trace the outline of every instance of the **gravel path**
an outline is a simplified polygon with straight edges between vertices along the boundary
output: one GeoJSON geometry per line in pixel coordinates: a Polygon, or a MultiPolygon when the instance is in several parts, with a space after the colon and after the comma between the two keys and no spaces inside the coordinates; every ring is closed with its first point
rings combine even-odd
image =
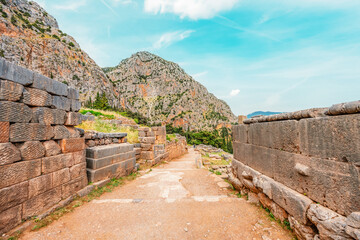
{"type": "Polygon", "coordinates": [[[78,208],[73,212],[66,215],[50,225],[35,232],[26,232],[21,239],[34,240],[39,239],[57,239],[61,240],[72,239],[152,239],[262,239],[292,239],[292,235],[286,230],[268,218],[266,212],[258,207],[249,203],[243,198],[238,198],[232,194],[230,189],[224,187],[224,180],[204,169],[196,169],[194,161],[197,153],[190,149],[188,154],[167,164],[161,165],[150,172],[123,186],[115,189],[113,192],[104,194],[99,198],[78,208]]]}

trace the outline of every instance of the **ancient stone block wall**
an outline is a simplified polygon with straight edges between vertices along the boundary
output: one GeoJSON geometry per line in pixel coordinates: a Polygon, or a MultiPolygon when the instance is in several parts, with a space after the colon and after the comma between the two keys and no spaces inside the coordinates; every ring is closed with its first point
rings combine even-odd
{"type": "Polygon", "coordinates": [[[167,154],[165,153],[166,133],[166,127],[154,127],[152,128],[142,127],[138,129],[139,133],[140,149],[138,148],[135,150],[139,153],[138,158],[138,162],[141,164],[154,165],[160,162],[166,158],[167,154]]]}
{"type": "Polygon", "coordinates": [[[85,137],[85,141],[86,147],[92,147],[106,145],[113,144],[126,143],[127,141],[127,133],[106,133],[88,130],[84,132],[85,137]]]}
{"type": "Polygon", "coordinates": [[[166,150],[165,150],[168,155],[166,159],[167,160],[171,160],[179,157],[187,153],[188,152],[188,148],[186,138],[181,136],[177,136],[177,140],[169,141],[166,145],[166,150]]]}
{"type": "Polygon", "coordinates": [[[24,220],[40,214],[72,196],[87,185],[85,154],[85,140],[81,132],[73,127],[81,123],[81,114],[77,112],[81,106],[79,100],[79,92],[64,84],[8,62],[0,58],[0,234],[9,231],[24,220]]]}
{"type": "Polygon", "coordinates": [[[288,219],[300,239],[311,239],[318,236],[322,239],[360,239],[360,178],[359,174],[360,166],[360,101],[355,102],[335,105],[328,109],[314,109],[244,120],[244,124],[233,127],[234,162],[232,162],[233,172],[236,178],[231,181],[240,188],[246,188],[250,190],[249,197],[255,201],[259,200],[263,205],[271,210],[275,216],[282,220],[288,219]]]}

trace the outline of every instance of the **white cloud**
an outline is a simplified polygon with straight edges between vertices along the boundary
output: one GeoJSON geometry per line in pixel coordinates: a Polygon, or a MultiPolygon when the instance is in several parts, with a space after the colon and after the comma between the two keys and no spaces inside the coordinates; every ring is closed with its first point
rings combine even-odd
{"type": "Polygon", "coordinates": [[[230,94],[231,97],[237,96],[240,92],[240,90],[239,89],[235,89],[231,91],[230,94]]]}
{"type": "Polygon", "coordinates": [[[232,9],[239,0],[177,0],[145,0],[144,4],[144,8],[146,12],[157,14],[168,13],[173,13],[183,18],[187,17],[194,20],[201,19],[208,19],[213,17],[219,12],[228,10],[232,9]]]}
{"type": "Polygon", "coordinates": [[[68,1],[63,3],[65,4],[59,5],[55,5],[54,7],[55,9],[64,10],[76,11],[77,9],[86,5],[87,4],[87,0],[80,0],[76,1],[68,1]]]}
{"type": "Polygon", "coordinates": [[[176,42],[178,42],[184,40],[184,39],[189,37],[194,31],[192,30],[187,30],[185,31],[181,31],[169,32],[164,34],[153,44],[153,48],[156,49],[165,48],[176,42]]]}
{"type": "Polygon", "coordinates": [[[118,4],[127,5],[135,3],[135,2],[132,1],[134,0],[111,0],[116,4],[118,4]]]}

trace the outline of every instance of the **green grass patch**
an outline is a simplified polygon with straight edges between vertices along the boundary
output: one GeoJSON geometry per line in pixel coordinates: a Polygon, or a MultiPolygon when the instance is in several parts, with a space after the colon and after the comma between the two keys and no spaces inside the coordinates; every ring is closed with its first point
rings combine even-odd
{"type": "Polygon", "coordinates": [[[89,112],[93,115],[99,118],[111,120],[111,119],[115,119],[116,118],[115,115],[108,114],[104,114],[104,113],[98,111],[90,110],[81,109],[79,112],[84,115],[89,112]]]}

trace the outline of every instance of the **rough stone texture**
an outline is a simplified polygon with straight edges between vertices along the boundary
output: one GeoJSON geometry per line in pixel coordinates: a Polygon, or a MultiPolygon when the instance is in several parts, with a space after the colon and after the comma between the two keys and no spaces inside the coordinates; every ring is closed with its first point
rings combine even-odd
{"type": "Polygon", "coordinates": [[[346,218],[320,205],[316,204],[311,204],[308,211],[308,217],[316,226],[319,231],[319,235],[321,239],[353,239],[345,232],[346,224],[346,218]]]}
{"type": "Polygon", "coordinates": [[[59,96],[53,96],[52,99],[52,105],[50,105],[54,108],[67,111],[70,111],[71,105],[71,100],[65,97],[59,96]]]}
{"type": "Polygon", "coordinates": [[[56,109],[52,109],[40,107],[38,108],[33,108],[33,116],[32,121],[33,123],[37,123],[49,125],[55,125],[53,124],[63,125],[66,119],[66,112],[62,110],[56,109]]]}
{"type": "Polygon", "coordinates": [[[65,123],[65,125],[70,126],[75,126],[81,124],[82,120],[82,115],[79,113],[74,112],[71,112],[67,113],[67,119],[65,123]]]}
{"type": "Polygon", "coordinates": [[[47,191],[53,188],[52,179],[51,173],[46,175],[42,175],[40,176],[29,180],[29,198],[31,198],[47,191]]]}
{"type": "Polygon", "coordinates": [[[70,134],[68,130],[65,126],[61,125],[57,125],[53,127],[54,134],[54,138],[55,140],[66,139],[70,137],[70,134]]]}
{"type": "MultiPolygon", "coordinates": [[[[0,233],[4,233],[11,230],[13,227],[21,223],[22,217],[22,207],[23,206],[19,205],[12,208],[6,210],[2,212],[0,212],[0,233]]],[[[1,61],[1,57],[0,59],[1,61]]]]}
{"type": "Polygon", "coordinates": [[[30,108],[22,103],[18,103],[5,101],[1,101],[0,104],[0,122],[21,123],[27,123],[31,120],[32,116],[32,112],[30,108]]]}
{"type": "Polygon", "coordinates": [[[5,187],[25,181],[36,177],[40,175],[41,173],[41,161],[40,159],[38,160],[28,161],[24,161],[8,165],[2,166],[0,168],[0,189],[5,187]]]}
{"type": "Polygon", "coordinates": [[[85,149],[85,139],[83,138],[74,138],[70,139],[64,139],[60,140],[60,146],[62,150],[63,153],[67,153],[80,151],[84,149],[85,149]]]}
{"type": "Polygon", "coordinates": [[[79,91],[74,88],[70,87],[68,89],[68,93],[67,97],[70,99],[76,100],[80,100],[78,99],[80,98],[79,91]]]}
{"type": "Polygon", "coordinates": [[[9,142],[9,133],[10,123],[8,122],[0,122],[0,143],[4,143],[9,142]]]}
{"type": "Polygon", "coordinates": [[[36,73],[34,73],[34,81],[32,85],[32,87],[42,90],[44,90],[52,94],[60,96],[67,96],[68,94],[68,88],[66,84],[61,83],[57,81],[46,77],[40,74],[36,73]]]}
{"type": "Polygon", "coordinates": [[[37,123],[15,123],[17,124],[12,124],[10,127],[10,141],[13,142],[38,141],[45,140],[50,140],[54,135],[53,129],[51,126],[37,123]]]}
{"type": "Polygon", "coordinates": [[[299,238],[302,239],[309,240],[313,240],[316,234],[316,232],[312,227],[304,225],[298,222],[294,217],[290,216],[289,219],[288,218],[291,227],[299,238]]]}
{"type": "Polygon", "coordinates": [[[29,183],[27,182],[23,182],[6,188],[0,189],[0,213],[4,211],[5,210],[20,204],[23,202],[28,199],[28,193],[29,183]]]}
{"type": "Polygon", "coordinates": [[[67,183],[62,186],[62,198],[64,198],[68,197],[72,194],[79,191],[80,190],[86,186],[88,182],[86,177],[82,177],[71,181],[67,183]]]}
{"type": "Polygon", "coordinates": [[[74,152],[72,153],[74,161],[74,164],[78,164],[81,163],[86,162],[86,151],[84,150],[76,152],[74,152]]]}
{"type": "Polygon", "coordinates": [[[69,138],[79,138],[81,137],[80,133],[77,129],[73,127],[67,127],[69,126],[65,127],[68,129],[70,136],[69,134],[69,138]]]}
{"type": "Polygon", "coordinates": [[[3,165],[10,164],[21,160],[21,156],[20,152],[13,144],[9,143],[1,143],[0,146],[0,166],[3,165]]]}
{"type": "Polygon", "coordinates": [[[236,125],[232,126],[232,133],[233,141],[241,142],[242,143],[248,143],[248,125],[240,124],[241,125],[236,125]]]}
{"type": "Polygon", "coordinates": [[[360,101],[352,101],[354,102],[350,102],[338,104],[332,105],[326,113],[328,115],[337,115],[348,114],[359,113],[360,111],[360,101]]]}
{"type": "Polygon", "coordinates": [[[154,149],[154,145],[152,144],[141,144],[141,147],[142,151],[152,151],[154,149]]]}
{"type": "Polygon", "coordinates": [[[43,142],[43,145],[45,149],[45,156],[47,157],[59,155],[61,152],[61,148],[55,141],[51,140],[49,141],[43,142]]]}
{"type": "Polygon", "coordinates": [[[86,162],[75,165],[70,168],[70,176],[72,180],[73,180],[82,176],[86,175],[86,163],[84,163],[86,162]]]}
{"type": "Polygon", "coordinates": [[[155,144],[156,138],[154,137],[144,137],[140,139],[139,139],[141,143],[146,144],[155,144]]]}
{"type": "Polygon", "coordinates": [[[33,83],[33,72],[29,70],[22,67],[16,65],[16,64],[6,61],[2,58],[0,58],[0,78],[3,79],[10,80],[10,81],[18,83],[22,85],[29,85],[33,83]]]}
{"type": "Polygon", "coordinates": [[[52,102],[52,98],[50,94],[45,91],[33,88],[26,88],[23,94],[23,102],[28,105],[33,106],[42,107],[46,106],[51,106],[52,102]]]}
{"type": "Polygon", "coordinates": [[[128,152],[131,151],[133,151],[133,146],[134,145],[125,143],[123,144],[116,144],[104,146],[100,146],[86,149],[86,157],[96,159],[102,158],[110,156],[128,152]]]}
{"type": "Polygon", "coordinates": [[[302,154],[328,159],[345,162],[351,162],[360,166],[360,114],[355,114],[351,115],[337,116],[317,119],[311,119],[301,120],[299,124],[300,130],[300,149],[302,154]]]}
{"type": "Polygon", "coordinates": [[[56,187],[64,184],[65,183],[69,182],[71,178],[70,173],[70,169],[68,168],[64,168],[60,170],[52,173],[53,185],[53,187],[56,187]]]}
{"type": "Polygon", "coordinates": [[[47,157],[42,159],[42,173],[46,174],[49,173],[57,171],[71,166],[72,164],[73,166],[73,155],[71,154],[64,154],[55,156],[49,157],[47,157]]]}
{"type": "Polygon", "coordinates": [[[61,201],[61,187],[57,188],[53,189],[41,194],[34,197],[26,201],[23,205],[23,218],[26,219],[30,217],[35,216],[43,211],[43,209],[48,209],[52,206],[61,201]]]}
{"type": "Polygon", "coordinates": [[[26,143],[20,145],[19,149],[21,154],[22,160],[31,160],[40,158],[45,156],[45,147],[38,141],[31,141],[27,142],[24,142],[26,143]]]}
{"type": "Polygon", "coordinates": [[[347,217],[346,222],[347,225],[345,229],[346,233],[355,239],[359,240],[360,238],[360,212],[353,212],[347,217]]]}
{"type": "MultiPolygon", "coordinates": [[[[70,102],[71,100],[71,111],[77,112],[78,111],[81,109],[81,102],[78,100],[71,99],[70,102]]],[[[82,121],[82,115],[80,116],[81,118],[82,121]]]]}
{"type": "Polygon", "coordinates": [[[269,148],[281,150],[291,152],[299,152],[299,142],[298,125],[298,121],[292,120],[287,121],[277,122],[261,123],[257,123],[249,125],[248,130],[248,140],[250,144],[261,146],[269,148]]]}
{"type": "Polygon", "coordinates": [[[140,159],[146,160],[150,160],[154,159],[154,152],[152,151],[142,151],[140,155],[140,159]]]}
{"type": "Polygon", "coordinates": [[[24,87],[20,84],[15,83],[10,81],[0,80],[0,100],[4,101],[19,101],[22,95],[24,87]]]}

